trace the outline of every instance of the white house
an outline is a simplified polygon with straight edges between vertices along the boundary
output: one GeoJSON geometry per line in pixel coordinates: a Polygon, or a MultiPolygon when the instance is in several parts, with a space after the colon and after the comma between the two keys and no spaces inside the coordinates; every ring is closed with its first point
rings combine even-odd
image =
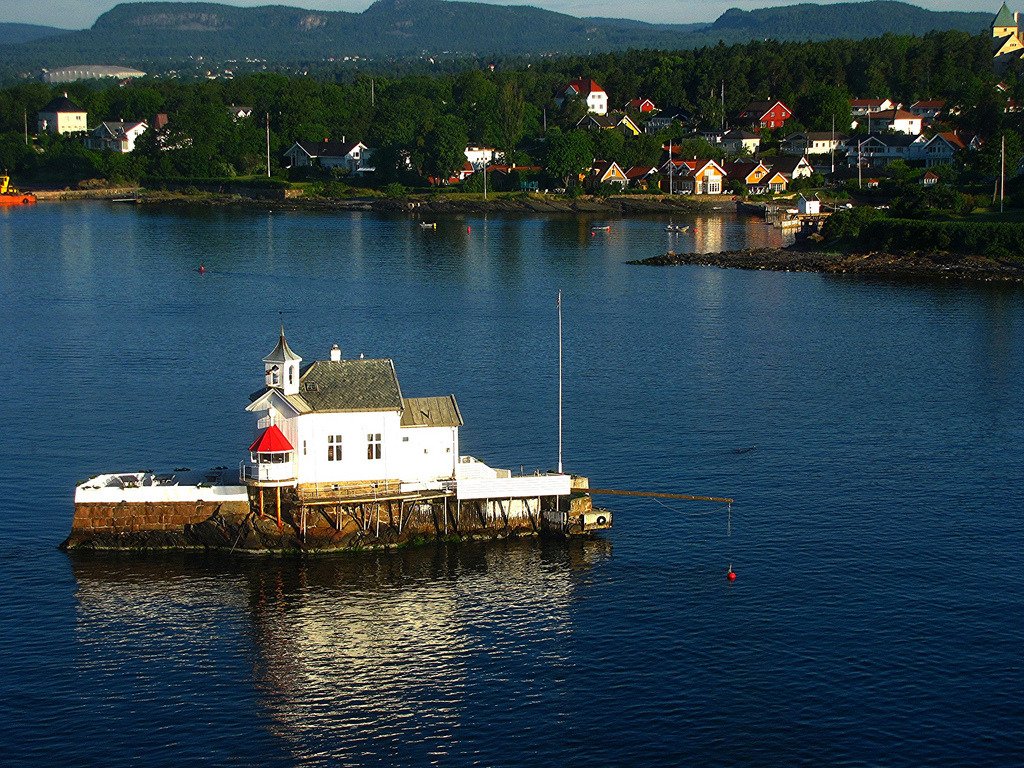
{"type": "Polygon", "coordinates": [[[360,494],[409,493],[432,489],[457,492],[458,499],[507,499],[532,500],[542,496],[568,496],[571,491],[571,476],[559,473],[513,476],[511,471],[493,468],[470,456],[459,456],[459,428],[464,423],[454,396],[411,398],[403,397],[392,359],[343,359],[337,344],[330,351],[329,359],[306,364],[288,345],[282,328],[276,348],[264,360],[264,387],[252,395],[246,410],[258,415],[257,433],[249,448],[249,460],[242,465],[240,475],[245,484],[259,488],[296,487],[305,494],[324,492],[360,494]]]}
{"type": "Polygon", "coordinates": [[[374,170],[367,165],[371,152],[363,142],[343,142],[325,140],[321,142],[296,141],[284,154],[290,162],[288,167],[312,167],[317,166],[328,169],[343,168],[352,173],[360,173],[374,170]]]}
{"type": "Polygon", "coordinates": [[[125,154],[134,151],[136,140],[149,128],[146,121],[127,122],[123,121],[105,121],[90,132],[85,144],[91,149],[104,150],[125,154]]]}
{"type": "Polygon", "coordinates": [[[464,151],[467,163],[471,165],[474,170],[482,169],[484,166],[495,162],[500,154],[496,149],[488,147],[473,145],[468,145],[464,151]]]}
{"type": "Polygon", "coordinates": [[[815,215],[820,214],[820,202],[817,196],[812,196],[811,198],[807,198],[802,195],[798,198],[797,205],[798,213],[804,215],[815,215]]]}
{"type": "Polygon", "coordinates": [[[760,135],[751,132],[739,129],[732,129],[723,134],[721,140],[721,145],[725,151],[734,154],[753,154],[757,152],[760,144],[760,135]]]}
{"type": "Polygon", "coordinates": [[[792,134],[782,141],[782,150],[787,154],[800,156],[809,155],[826,155],[839,149],[845,140],[844,136],[825,131],[827,132],[804,132],[792,134]]]}
{"type": "Polygon", "coordinates": [[[894,109],[873,113],[870,117],[872,131],[890,131],[915,136],[921,134],[923,121],[921,117],[910,112],[900,109],[894,109]]]}
{"type": "Polygon", "coordinates": [[[560,108],[567,99],[574,97],[582,97],[585,101],[589,113],[604,115],[608,110],[608,96],[602,87],[593,80],[588,78],[578,78],[561,87],[556,94],[555,102],[560,108]]]}
{"type": "Polygon", "coordinates": [[[391,359],[343,359],[336,344],[328,359],[302,367],[302,359],[291,350],[282,331],[277,345],[264,361],[265,388],[257,393],[246,410],[261,415],[257,424],[259,433],[250,447],[250,463],[242,476],[261,485],[353,484],[416,484],[454,480],[458,461],[458,428],[463,424],[455,397],[403,398],[391,359]]]}
{"type": "Polygon", "coordinates": [[[864,117],[870,114],[898,108],[900,105],[887,98],[876,99],[870,98],[864,99],[851,99],[850,104],[853,118],[864,117]]]}
{"type": "Polygon", "coordinates": [[[37,133],[65,134],[84,133],[87,129],[87,112],[70,100],[66,92],[61,96],[57,97],[52,100],[37,113],[37,133]]]}

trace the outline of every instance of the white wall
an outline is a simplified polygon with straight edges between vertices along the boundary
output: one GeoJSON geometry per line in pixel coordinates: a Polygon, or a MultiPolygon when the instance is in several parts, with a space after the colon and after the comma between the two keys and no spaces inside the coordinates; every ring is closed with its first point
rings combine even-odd
{"type": "Polygon", "coordinates": [[[401,479],[402,460],[400,419],[398,411],[355,413],[323,413],[305,414],[287,421],[282,430],[296,448],[299,483],[318,483],[392,479],[401,479]],[[382,458],[373,460],[367,459],[367,435],[380,433],[382,437],[382,458]],[[328,461],[328,435],[342,435],[343,457],[341,461],[328,461]],[[286,426],[295,422],[295,439],[293,440],[286,426]]]}
{"type": "Polygon", "coordinates": [[[400,479],[407,482],[454,478],[458,454],[458,429],[453,427],[405,427],[400,429],[401,461],[401,472],[400,479]]]}

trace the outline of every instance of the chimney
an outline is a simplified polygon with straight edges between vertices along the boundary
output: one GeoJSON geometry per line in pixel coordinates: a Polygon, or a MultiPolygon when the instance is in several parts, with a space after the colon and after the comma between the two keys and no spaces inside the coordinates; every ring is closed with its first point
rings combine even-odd
{"type": "Polygon", "coordinates": [[[330,360],[334,362],[340,361],[342,356],[342,352],[340,348],[337,344],[334,344],[330,351],[330,360]]]}

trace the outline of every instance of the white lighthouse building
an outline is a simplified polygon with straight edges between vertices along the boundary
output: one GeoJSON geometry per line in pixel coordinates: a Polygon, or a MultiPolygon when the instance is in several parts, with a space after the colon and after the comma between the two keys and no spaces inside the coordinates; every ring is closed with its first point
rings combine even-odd
{"type": "Polygon", "coordinates": [[[250,447],[250,463],[243,468],[243,480],[258,486],[329,486],[332,491],[373,487],[393,493],[439,488],[444,481],[455,481],[459,461],[457,432],[463,422],[454,396],[403,398],[392,359],[343,359],[337,344],[330,351],[330,360],[317,360],[303,367],[301,357],[291,350],[282,329],[276,348],[264,360],[265,387],[253,395],[247,410],[259,414],[257,438],[250,447]]]}

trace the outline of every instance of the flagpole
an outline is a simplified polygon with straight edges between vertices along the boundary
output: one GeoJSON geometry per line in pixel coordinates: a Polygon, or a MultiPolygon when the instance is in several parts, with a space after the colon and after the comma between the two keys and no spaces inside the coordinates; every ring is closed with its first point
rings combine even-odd
{"type": "Polygon", "coordinates": [[[558,320],[558,467],[557,465],[558,474],[562,474],[563,470],[563,353],[562,330],[562,293],[559,289],[557,298],[558,320]]]}

